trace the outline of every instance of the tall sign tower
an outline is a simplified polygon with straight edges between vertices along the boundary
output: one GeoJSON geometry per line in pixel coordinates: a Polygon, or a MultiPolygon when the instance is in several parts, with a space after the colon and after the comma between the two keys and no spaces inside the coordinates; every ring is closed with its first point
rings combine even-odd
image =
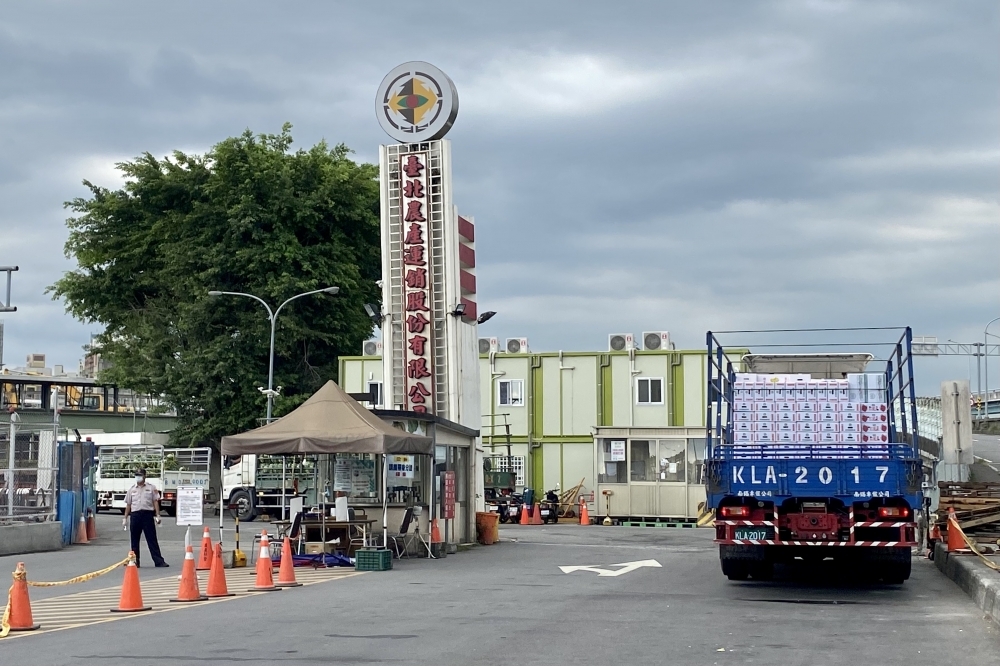
{"type": "Polygon", "coordinates": [[[457,117],[459,101],[455,85],[442,71],[426,62],[407,62],[393,69],[383,80],[377,92],[376,111],[380,126],[397,142],[380,146],[380,161],[383,324],[383,387],[385,408],[430,413],[478,430],[480,421],[474,222],[471,218],[460,217],[453,202],[450,141],[444,139],[457,117]]]}

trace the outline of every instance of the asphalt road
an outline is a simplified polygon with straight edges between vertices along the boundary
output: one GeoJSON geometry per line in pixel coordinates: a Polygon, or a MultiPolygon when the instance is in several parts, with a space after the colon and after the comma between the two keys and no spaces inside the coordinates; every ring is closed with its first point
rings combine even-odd
{"type": "MultiPolygon", "coordinates": [[[[731,583],[721,575],[710,530],[558,526],[501,528],[502,543],[434,561],[403,560],[390,572],[372,573],[318,585],[100,625],[0,641],[0,664],[181,664],[198,663],[293,664],[384,663],[449,665],[488,664],[770,664],[814,666],[852,663],[982,665],[1000,659],[1000,636],[963,592],[925,560],[915,561],[913,577],[903,586],[855,585],[852,572],[779,570],[776,581],[731,583]],[[654,559],[661,567],[642,567],[615,577],[586,569],[563,574],[561,566],[595,566],[613,573],[616,564],[654,559]]],[[[103,555],[117,555],[115,544],[73,548],[58,554],[24,556],[34,580],[95,565],[103,555]]],[[[177,548],[182,531],[169,525],[162,530],[169,551],[177,548]]],[[[142,577],[178,572],[143,568],[142,577]]]]}

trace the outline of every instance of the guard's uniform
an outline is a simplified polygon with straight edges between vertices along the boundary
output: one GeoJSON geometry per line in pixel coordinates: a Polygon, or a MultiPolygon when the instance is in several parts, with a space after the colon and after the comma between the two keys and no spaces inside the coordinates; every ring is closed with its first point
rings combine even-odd
{"type": "Polygon", "coordinates": [[[126,493],[125,502],[130,508],[130,526],[131,548],[135,555],[137,566],[140,560],[140,537],[144,532],[146,539],[147,545],[155,565],[160,566],[165,564],[159,546],[155,526],[154,517],[155,501],[159,500],[159,492],[154,486],[147,482],[142,485],[135,484],[126,493]]]}

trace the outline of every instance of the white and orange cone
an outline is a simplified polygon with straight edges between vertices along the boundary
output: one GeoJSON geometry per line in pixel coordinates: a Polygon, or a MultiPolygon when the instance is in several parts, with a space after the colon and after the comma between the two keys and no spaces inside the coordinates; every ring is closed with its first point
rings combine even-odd
{"type": "Polygon", "coordinates": [[[177,597],[169,600],[173,602],[193,602],[205,600],[208,598],[200,593],[200,591],[195,564],[193,549],[190,543],[190,532],[186,534],[185,554],[177,597]]]}
{"type": "Polygon", "coordinates": [[[255,586],[247,591],[277,591],[282,589],[274,585],[273,576],[273,564],[271,558],[268,538],[266,530],[262,530],[259,556],[256,563],[256,577],[255,586]]]}

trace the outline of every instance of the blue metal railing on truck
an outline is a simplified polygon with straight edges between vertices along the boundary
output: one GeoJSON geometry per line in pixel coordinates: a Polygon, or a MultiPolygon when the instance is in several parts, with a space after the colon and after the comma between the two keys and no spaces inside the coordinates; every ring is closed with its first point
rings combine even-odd
{"type": "Polygon", "coordinates": [[[888,409],[889,441],[883,444],[747,444],[734,442],[733,406],[735,377],[743,362],[730,359],[715,332],[708,332],[706,430],[707,474],[709,505],[714,507],[720,498],[736,487],[731,494],[762,497],[820,495],[859,499],[888,496],[904,496],[916,509],[921,503],[915,388],[913,377],[912,330],[906,329],[866,328],[741,331],[724,331],[717,334],[805,333],[903,330],[898,340],[860,344],[819,344],[743,345],[739,347],[853,347],[873,345],[891,348],[891,352],[884,362],[885,398],[888,409]],[[878,461],[890,461],[883,466],[878,461]]]}

